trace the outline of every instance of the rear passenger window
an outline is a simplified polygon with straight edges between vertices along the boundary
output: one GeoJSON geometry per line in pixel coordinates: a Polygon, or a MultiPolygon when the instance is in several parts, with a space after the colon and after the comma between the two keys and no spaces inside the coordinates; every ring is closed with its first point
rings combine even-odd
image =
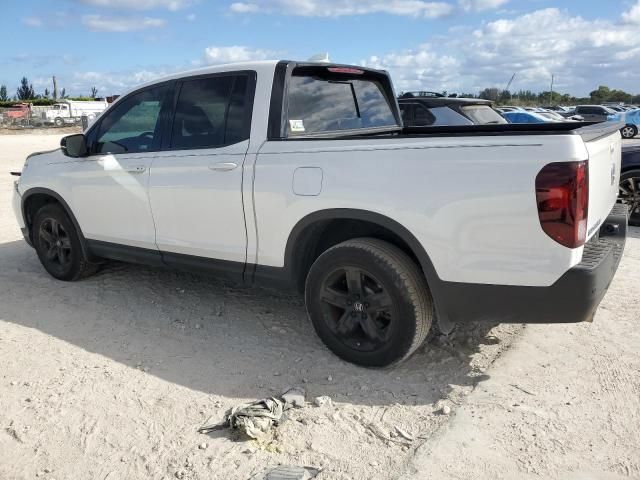
{"type": "Polygon", "coordinates": [[[287,127],[289,136],[303,135],[368,128],[398,126],[391,104],[383,91],[381,83],[376,79],[368,77],[364,72],[354,74],[332,73],[329,68],[313,68],[307,69],[300,67],[294,70],[289,83],[288,96],[287,127]]]}
{"type": "Polygon", "coordinates": [[[186,81],[182,85],[176,107],[172,130],[171,149],[175,150],[201,148],[215,148],[240,142],[249,138],[249,128],[247,120],[247,108],[252,108],[247,103],[247,95],[248,77],[244,75],[235,76],[228,75],[216,77],[186,81]]]}

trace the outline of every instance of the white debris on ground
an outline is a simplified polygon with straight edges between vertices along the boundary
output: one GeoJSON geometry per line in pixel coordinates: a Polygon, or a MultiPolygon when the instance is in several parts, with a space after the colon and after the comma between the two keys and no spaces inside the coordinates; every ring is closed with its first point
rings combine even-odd
{"type": "MultiPolygon", "coordinates": [[[[424,448],[443,434],[495,374],[492,365],[509,346],[527,341],[519,325],[467,325],[451,337],[429,341],[406,363],[389,370],[362,369],[337,359],[317,340],[299,297],[233,285],[202,276],[114,263],[95,276],[79,283],[56,282],[43,271],[33,251],[23,241],[7,202],[0,204],[0,478],[16,479],[117,478],[241,479],[260,478],[279,465],[306,467],[318,470],[317,480],[393,479],[424,461],[424,448]],[[305,389],[304,407],[290,409],[268,442],[245,440],[226,430],[203,435],[196,431],[211,418],[220,419],[235,405],[279,395],[294,385],[305,389]]],[[[0,136],[0,171],[18,170],[29,152],[55,147],[60,137],[29,135],[0,136]]],[[[511,401],[532,396],[509,385],[514,383],[534,394],[541,390],[537,378],[521,379],[515,374],[499,393],[511,401]]],[[[599,382],[615,390],[615,382],[624,380],[637,387],[637,378],[627,373],[627,367],[637,367],[636,360],[627,357],[618,380],[583,378],[584,384],[599,382]]],[[[638,475],[638,460],[622,462],[613,450],[601,468],[617,473],[616,461],[638,475]]],[[[638,433],[627,409],[616,408],[624,398],[616,397],[615,403],[603,403],[598,409],[615,411],[629,419],[629,430],[638,433]]],[[[10,198],[12,177],[0,175],[0,198],[10,198]]],[[[572,431],[598,446],[598,437],[573,425],[572,431]]],[[[527,450],[522,455],[544,455],[548,466],[554,452],[527,450]]],[[[547,417],[531,414],[525,422],[533,428],[547,417]]],[[[581,355],[579,341],[563,355],[581,355]]],[[[518,463],[510,473],[527,472],[525,463],[518,463]]],[[[589,335],[589,326],[580,326],[574,335],[589,335]]],[[[563,445],[562,456],[571,454],[570,444],[563,445]]],[[[536,407],[554,412],[555,404],[536,407]]],[[[630,304],[624,304],[624,315],[630,315],[630,304]]],[[[625,435],[625,445],[637,445],[625,435]]],[[[588,351],[588,362],[598,362],[588,351]]]]}

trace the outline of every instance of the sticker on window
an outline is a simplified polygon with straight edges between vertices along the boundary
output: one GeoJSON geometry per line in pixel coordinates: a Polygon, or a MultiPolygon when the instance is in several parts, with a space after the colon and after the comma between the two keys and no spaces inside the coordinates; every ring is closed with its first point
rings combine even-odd
{"type": "Polygon", "coordinates": [[[305,128],[304,125],[303,120],[289,120],[290,128],[291,132],[305,132],[305,128]]]}

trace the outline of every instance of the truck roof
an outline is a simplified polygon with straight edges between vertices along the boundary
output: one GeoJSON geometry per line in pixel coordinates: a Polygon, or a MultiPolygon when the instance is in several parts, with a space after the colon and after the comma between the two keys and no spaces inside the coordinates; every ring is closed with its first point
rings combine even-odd
{"type": "Polygon", "coordinates": [[[209,66],[178,72],[168,75],[159,77],[153,80],[138,85],[124,92],[119,98],[123,97],[129,93],[136,90],[165,81],[193,76],[203,75],[233,71],[252,70],[256,71],[260,75],[272,75],[276,67],[280,62],[295,63],[304,66],[333,67],[345,67],[356,68],[364,71],[382,73],[383,71],[375,69],[353,65],[349,65],[330,62],[321,62],[286,60],[261,60],[263,61],[239,62],[209,66]]]}

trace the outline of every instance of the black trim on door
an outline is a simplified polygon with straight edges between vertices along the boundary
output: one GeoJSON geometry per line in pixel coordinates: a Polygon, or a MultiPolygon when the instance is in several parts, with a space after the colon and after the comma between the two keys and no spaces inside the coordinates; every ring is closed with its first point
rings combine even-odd
{"type": "Polygon", "coordinates": [[[86,242],[89,250],[92,254],[101,258],[131,263],[153,266],[164,266],[160,252],[156,250],[123,245],[101,241],[88,239],[86,242]]]}
{"type": "Polygon", "coordinates": [[[286,61],[280,61],[276,66],[273,80],[269,111],[267,135],[268,140],[279,139],[283,137],[283,111],[285,91],[286,81],[292,62],[286,61]]]}

